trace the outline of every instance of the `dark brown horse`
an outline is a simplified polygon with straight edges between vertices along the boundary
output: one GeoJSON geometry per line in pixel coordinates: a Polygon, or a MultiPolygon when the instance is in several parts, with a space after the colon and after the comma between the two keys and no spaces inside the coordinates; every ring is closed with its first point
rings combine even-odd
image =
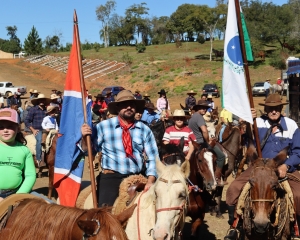
{"type": "Polygon", "coordinates": [[[222,50],[217,50],[213,48],[212,51],[215,55],[215,57],[216,61],[219,56],[221,59],[222,60],[224,56],[224,51],[222,50]]]}
{"type": "Polygon", "coordinates": [[[127,240],[126,234],[121,225],[132,215],[135,205],[130,208],[119,215],[115,216],[108,212],[107,209],[95,209],[85,210],[76,208],[64,207],[59,205],[46,203],[44,200],[36,199],[26,199],[21,202],[14,210],[9,218],[5,227],[0,232],[0,239],[10,240],[25,239],[36,239],[61,240],[65,239],[80,240],[84,239],[97,240],[110,239],[127,240]]]}
{"type": "MultiPolygon", "coordinates": [[[[253,145],[250,145],[247,151],[247,155],[251,163],[251,173],[249,181],[245,187],[249,192],[245,194],[246,198],[242,200],[243,210],[242,214],[243,216],[243,227],[245,231],[245,239],[253,240],[266,239],[279,239],[283,240],[290,239],[290,215],[287,204],[289,200],[287,196],[286,190],[280,186],[284,183],[280,183],[276,172],[278,166],[284,163],[287,157],[287,149],[283,149],[274,159],[268,159],[258,158],[257,152],[253,145]]],[[[241,209],[238,204],[238,209],[241,209]]]]}

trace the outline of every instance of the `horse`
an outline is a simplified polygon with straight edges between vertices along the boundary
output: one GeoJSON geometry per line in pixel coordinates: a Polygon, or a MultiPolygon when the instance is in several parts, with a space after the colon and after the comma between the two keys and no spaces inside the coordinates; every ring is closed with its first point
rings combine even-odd
{"type": "Polygon", "coordinates": [[[149,128],[150,128],[153,134],[156,141],[156,145],[158,146],[158,150],[163,143],[163,141],[162,141],[165,131],[166,128],[173,125],[173,121],[168,119],[164,119],[164,121],[160,120],[157,121],[150,124],[149,123],[149,128]]]}
{"type": "Polygon", "coordinates": [[[258,156],[255,148],[252,143],[247,150],[247,156],[250,161],[251,173],[249,181],[244,187],[239,199],[237,206],[237,213],[243,217],[243,229],[245,232],[245,240],[274,239],[279,239],[283,240],[290,239],[290,221],[292,221],[294,217],[293,197],[289,196],[291,192],[290,186],[284,179],[279,181],[278,177],[276,173],[277,167],[284,163],[287,157],[287,148],[283,149],[274,159],[268,159],[258,158],[258,156]]]}
{"type": "Polygon", "coordinates": [[[220,50],[222,51],[217,50],[213,48],[212,51],[215,55],[216,61],[219,56],[221,59],[222,60],[224,56],[224,51],[220,50]]]}
{"type": "Polygon", "coordinates": [[[122,226],[132,214],[134,209],[137,206],[133,206],[117,216],[115,216],[108,212],[108,209],[94,209],[86,210],[75,208],[66,207],[54,204],[49,204],[40,199],[25,199],[16,206],[8,219],[5,226],[2,230],[0,228],[0,239],[12,240],[21,239],[46,239],[50,240],[63,239],[70,239],[74,240],[91,239],[97,240],[108,239],[128,240],[128,239],[122,226]]]}
{"type": "Polygon", "coordinates": [[[280,98],[282,98],[284,90],[283,88],[284,82],[282,81],[281,85],[275,84],[271,85],[270,87],[270,91],[272,94],[277,93],[282,97],[280,98]]]}
{"type": "Polygon", "coordinates": [[[165,166],[161,161],[157,160],[156,164],[158,175],[157,181],[155,183],[147,192],[142,192],[133,202],[137,204],[137,208],[134,211],[133,216],[129,218],[125,231],[130,240],[141,239],[145,240],[150,239],[162,240],[167,239],[178,239],[182,228],[183,228],[187,207],[189,201],[188,196],[188,190],[185,179],[189,176],[190,170],[189,162],[185,161],[181,166],[181,167],[176,164],[168,165],[165,166]]]}

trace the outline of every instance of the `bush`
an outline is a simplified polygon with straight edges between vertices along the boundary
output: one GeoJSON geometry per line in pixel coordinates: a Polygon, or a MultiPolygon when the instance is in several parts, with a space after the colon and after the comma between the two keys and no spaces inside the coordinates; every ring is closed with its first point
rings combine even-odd
{"type": "Polygon", "coordinates": [[[101,47],[99,43],[95,43],[94,46],[95,51],[98,52],[99,52],[99,51],[101,47]]]}
{"type": "Polygon", "coordinates": [[[133,60],[133,59],[128,53],[127,51],[126,54],[124,52],[122,58],[122,62],[124,62],[128,65],[132,64],[133,60]]]}
{"type": "Polygon", "coordinates": [[[140,43],[136,45],[136,49],[138,53],[142,53],[146,50],[146,46],[144,44],[140,43]]]}
{"type": "Polygon", "coordinates": [[[287,68],[286,67],[285,59],[282,57],[280,52],[277,52],[273,53],[270,59],[269,64],[273,67],[277,69],[283,70],[287,68]]]}
{"type": "Polygon", "coordinates": [[[201,44],[204,44],[205,43],[205,39],[203,35],[199,35],[197,38],[197,42],[201,44]]]}

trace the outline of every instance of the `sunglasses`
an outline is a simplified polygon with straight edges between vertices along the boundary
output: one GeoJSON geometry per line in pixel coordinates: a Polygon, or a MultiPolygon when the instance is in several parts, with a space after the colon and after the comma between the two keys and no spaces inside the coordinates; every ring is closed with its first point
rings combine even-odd
{"type": "Polygon", "coordinates": [[[174,117],[173,119],[176,121],[184,121],[185,119],[185,117],[174,117]]]}

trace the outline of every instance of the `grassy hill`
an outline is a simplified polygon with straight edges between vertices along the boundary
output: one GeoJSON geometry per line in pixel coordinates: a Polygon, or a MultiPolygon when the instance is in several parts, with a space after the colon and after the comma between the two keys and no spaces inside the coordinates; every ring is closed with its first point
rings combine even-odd
{"type": "MultiPolygon", "coordinates": [[[[97,52],[94,50],[82,51],[83,58],[95,59],[112,60],[124,62],[124,56],[131,59],[132,63],[122,70],[91,82],[86,83],[91,93],[98,93],[105,87],[111,85],[119,85],[132,90],[138,89],[143,93],[147,92],[156,98],[158,91],[163,88],[168,92],[168,97],[171,98],[185,97],[187,91],[192,90],[197,91],[198,93],[202,92],[202,88],[205,83],[215,83],[221,87],[222,71],[222,60],[213,58],[213,60],[209,62],[210,43],[206,41],[203,45],[196,42],[184,42],[178,49],[175,43],[161,45],[147,46],[145,53],[137,53],[135,46],[125,46],[102,48],[97,52]]],[[[251,82],[264,81],[267,77],[274,83],[281,74],[280,70],[276,70],[272,67],[268,65],[268,57],[265,62],[257,62],[250,67],[250,74],[251,82]]],[[[224,48],[224,42],[216,40],[213,44],[213,48],[220,50],[224,48]]],[[[70,53],[57,53],[55,56],[60,55],[68,56],[70,53]]]]}

